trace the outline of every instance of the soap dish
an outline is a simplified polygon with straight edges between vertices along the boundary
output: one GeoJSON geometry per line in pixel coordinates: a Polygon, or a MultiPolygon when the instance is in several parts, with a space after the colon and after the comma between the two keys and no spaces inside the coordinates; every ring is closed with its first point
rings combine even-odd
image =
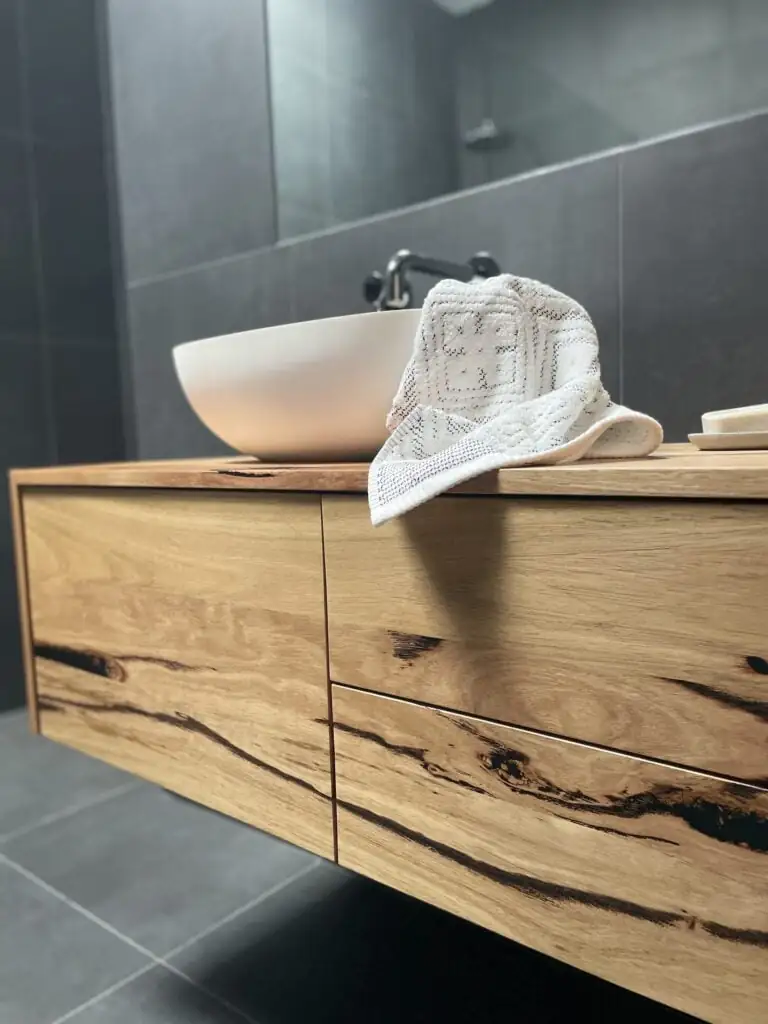
{"type": "Polygon", "coordinates": [[[689,441],[699,449],[703,451],[754,450],[768,450],[768,430],[758,431],[715,433],[692,433],[688,435],[689,441]]]}

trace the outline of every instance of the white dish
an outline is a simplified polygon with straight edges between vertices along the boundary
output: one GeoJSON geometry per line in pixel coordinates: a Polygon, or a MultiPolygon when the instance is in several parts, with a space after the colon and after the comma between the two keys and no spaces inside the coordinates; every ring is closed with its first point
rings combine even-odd
{"type": "Polygon", "coordinates": [[[688,435],[689,441],[702,451],[725,450],[768,450],[768,430],[762,431],[719,433],[693,433],[688,435]]]}
{"type": "Polygon", "coordinates": [[[702,415],[702,429],[705,434],[726,434],[768,431],[768,403],[708,412],[702,415]]]}
{"type": "Polygon", "coordinates": [[[174,348],[173,355],[177,375],[188,401],[202,422],[223,441],[239,451],[270,461],[346,461],[371,457],[387,438],[385,421],[413,347],[420,309],[367,313],[267,328],[185,343],[174,348]]]}

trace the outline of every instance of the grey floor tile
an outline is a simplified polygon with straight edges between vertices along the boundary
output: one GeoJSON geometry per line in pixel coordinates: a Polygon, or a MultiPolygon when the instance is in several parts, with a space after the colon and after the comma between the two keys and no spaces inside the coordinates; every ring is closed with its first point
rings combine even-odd
{"type": "Polygon", "coordinates": [[[132,777],[93,759],[29,732],[25,709],[0,715],[0,842],[10,834],[29,827],[43,819],[72,807],[83,806],[131,783],[132,777]]]}
{"type": "Polygon", "coordinates": [[[165,953],[314,861],[310,854],[149,785],[36,830],[7,844],[7,854],[70,898],[156,954],[165,953]]]}
{"type": "Polygon", "coordinates": [[[207,990],[217,994],[261,1024],[295,1024],[299,1021],[380,1024],[503,1018],[508,1014],[510,992],[514,992],[515,1018],[522,1021],[536,1020],[538,1024],[560,1021],[575,1007],[586,1020],[619,1020],[634,1009],[634,1019],[670,1022],[684,1019],[653,1004],[396,892],[328,864],[323,865],[177,954],[171,962],[207,990]]]}
{"type": "Polygon", "coordinates": [[[70,1017],[66,1024],[152,1024],[242,1024],[243,1017],[230,1011],[218,1001],[162,967],[156,967],[70,1017]]]}
{"type": "Polygon", "coordinates": [[[146,960],[141,954],[20,874],[0,859],[0,1021],[4,1024],[47,1024],[81,1004],[92,996],[137,970],[146,960]]]}

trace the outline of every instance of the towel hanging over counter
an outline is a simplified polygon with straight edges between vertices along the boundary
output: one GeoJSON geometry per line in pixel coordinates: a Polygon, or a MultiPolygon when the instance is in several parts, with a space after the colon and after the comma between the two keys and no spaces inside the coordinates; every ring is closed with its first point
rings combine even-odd
{"type": "Polygon", "coordinates": [[[414,347],[387,420],[390,435],[370,466],[369,501],[373,525],[378,525],[483,472],[505,467],[573,462],[581,458],[645,457],[661,444],[664,433],[655,419],[613,403],[601,382],[597,333],[587,311],[571,298],[540,282],[507,274],[467,283],[444,279],[431,290],[424,305],[414,347]]]}

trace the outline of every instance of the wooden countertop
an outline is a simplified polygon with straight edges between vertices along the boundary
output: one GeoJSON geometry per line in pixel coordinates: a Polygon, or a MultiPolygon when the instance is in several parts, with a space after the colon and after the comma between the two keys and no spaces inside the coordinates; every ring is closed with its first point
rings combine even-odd
{"type": "MultiPolygon", "coordinates": [[[[456,488],[457,493],[472,495],[573,495],[701,498],[768,499],[768,451],[720,452],[700,452],[690,444],[664,445],[650,457],[640,459],[583,461],[570,465],[503,469],[482,475],[456,488]]],[[[368,463],[309,464],[271,464],[236,455],[217,458],[64,466],[12,470],[12,484],[19,486],[172,488],[248,490],[279,490],[366,493],[368,463]]]]}

